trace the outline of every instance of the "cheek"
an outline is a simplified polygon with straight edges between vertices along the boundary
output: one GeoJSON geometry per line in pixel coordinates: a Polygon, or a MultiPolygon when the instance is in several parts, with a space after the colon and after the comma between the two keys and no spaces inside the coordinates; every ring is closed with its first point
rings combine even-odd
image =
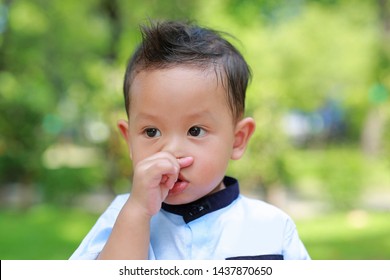
{"type": "Polygon", "coordinates": [[[135,165],[140,161],[141,161],[146,158],[151,156],[156,153],[151,149],[150,145],[146,145],[141,141],[138,140],[140,139],[133,139],[131,147],[131,154],[132,154],[131,158],[133,162],[134,166],[135,165]]]}
{"type": "Polygon", "coordinates": [[[193,150],[194,162],[194,167],[201,176],[211,173],[216,173],[225,172],[227,166],[230,159],[232,149],[226,143],[222,144],[218,141],[215,145],[209,144],[203,147],[199,147],[193,150]]]}

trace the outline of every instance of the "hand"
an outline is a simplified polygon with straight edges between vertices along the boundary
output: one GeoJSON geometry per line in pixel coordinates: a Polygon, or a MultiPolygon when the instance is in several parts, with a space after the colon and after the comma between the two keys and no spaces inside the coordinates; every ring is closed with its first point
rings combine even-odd
{"type": "Polygon", "coordinates": [[[176,158],[171,154],[167,152],[159,152],[141,161],[136,165],[134,170],[133,185],[130,199],[140,207],[141,211],[150,217],[156,214],[160,209],[162,203],[166,198],[170,189],[172,189],[179,176],[180,169],[185,168],[193,164],[193,157],[176,158]]]}

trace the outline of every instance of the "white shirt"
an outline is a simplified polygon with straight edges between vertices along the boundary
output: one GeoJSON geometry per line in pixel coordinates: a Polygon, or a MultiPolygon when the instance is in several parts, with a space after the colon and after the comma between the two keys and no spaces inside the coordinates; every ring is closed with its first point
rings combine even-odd
{"type": "MultiPolygon", "coordinates": [[[[237,180],[226,176],[224,182],[227,188],[191,203],[183,205],[168,205],[163,203],[162,208],[151,220],[151,231],[149,251],[149,259],[197,259],[201,260],[218,259],[310,259],[308,254],[298,235],[295,225],[291,218],[279,209],[262,201],[248,198],[239,194],[239,188],[237,180]]],[[[108,209],[104,212],[73,254],[70,259],[96,259],[106,243],[119,212],[129,197],[129,194],[117,196],[108,209]]]]}

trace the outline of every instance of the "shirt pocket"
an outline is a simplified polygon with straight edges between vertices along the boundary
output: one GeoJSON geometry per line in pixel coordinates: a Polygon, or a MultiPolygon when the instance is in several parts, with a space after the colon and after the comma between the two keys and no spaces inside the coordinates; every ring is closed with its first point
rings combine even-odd
{"type": "Polygon", "coordinates": [[[267,254],[269,255],[265,255],[247,256],[243,256],[229,257],[225,259],[227,260],[284,260],[284,259],[283,255],[273,254],[267,254]]]}

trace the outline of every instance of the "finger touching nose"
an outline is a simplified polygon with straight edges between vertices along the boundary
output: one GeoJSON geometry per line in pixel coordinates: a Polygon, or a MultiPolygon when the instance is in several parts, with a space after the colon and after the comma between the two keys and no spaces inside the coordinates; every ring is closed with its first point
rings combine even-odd
{"type": "Polygon", "coordinates": [[[193,164],[194,159],[192,158],[194,157],[185,157],[181,158],[178,158],[178,162],[181,169],[182,168],[188,167],[193,164]]]}

